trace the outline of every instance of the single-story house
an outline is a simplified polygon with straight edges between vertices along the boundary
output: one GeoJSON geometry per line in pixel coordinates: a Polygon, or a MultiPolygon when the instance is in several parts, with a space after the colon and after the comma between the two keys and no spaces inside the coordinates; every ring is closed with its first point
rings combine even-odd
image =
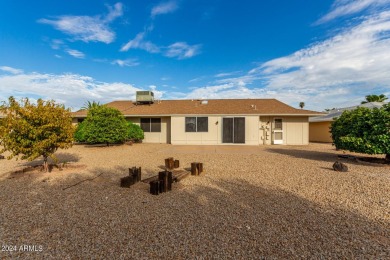
{"type": "Polygon", "coordinates": [[[388,103],[384,102],[370,102],[356,106],[341,108],[337,108],[330,110],[324,115],[316,117],[310,117],[309,122],[309,142],[320,142],[329,143],[333,142],[330,131],[331,123],[345,111],[353,110],[359,107],[374,108],[379,108],[388,103]]]}
{"type": "MultiPolygon", "coordinates": [[[[105,105],[118,109],[130,121],[141,126],[145,135],[144,143],[168,143],[176,145],[182,144],[207,145],[239,144],[254,145],[282,144],[287,145],[307,145],[309,141],[309,117],[323,115],[318,112],[294,108],[275,99],[212,99],[208,100],[161,100],[142,105],[133,101],[114,101],[105,105]]],[[[74,123],[81,122],[87,115],[87,110],[80,110],[72,113],[74,123]]]]}

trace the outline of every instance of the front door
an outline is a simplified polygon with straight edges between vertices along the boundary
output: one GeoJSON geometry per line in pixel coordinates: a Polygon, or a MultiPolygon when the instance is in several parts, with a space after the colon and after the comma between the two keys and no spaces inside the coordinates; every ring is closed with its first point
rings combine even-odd
{"type": "Polygon", "coordinates": [[[245,118],[243,117],[232,117],[230,118],[223,118],[222,142],[225,143],[245,143],[245,118]]]}
{"type": "Polygon", "coordinates": [[[273,133],[273,144],[283,144],[283,123],[282,119],[276,119],[274,120],[273,133]]]}

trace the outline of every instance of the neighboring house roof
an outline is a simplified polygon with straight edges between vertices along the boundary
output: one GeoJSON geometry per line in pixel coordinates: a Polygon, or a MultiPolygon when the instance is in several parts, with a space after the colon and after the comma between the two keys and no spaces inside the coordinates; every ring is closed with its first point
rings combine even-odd
{"type": "MultiPolygon", "coordinates": [[[[294,108],[275,99],[210,99],[208,100],[167,100],[155,101],[155,103],[151,104],[136,105],[133,101],[114,101],[107,104],[106,105],[120,110],[125,116],[155,116],[188,115],[272,115],[315,116],[321,115],[325,113],[294,108]]],[[[87,110],[81,110],[72,113],[74,117],[86,117],[87,113],[87,110]]]]}
{"type": "Polygon", "coordinates": [[[386,102],[370,102],[356,106],[341,108],[333,109],[328,112],[328,114],[321,116],[315,117],[311,117],[309,120],[309,122],[329,122],[334,121],[334,118],[336,118],[340,116],[344,111],[348,111],[353,110],[359,107],[364,107],[372,109],[375,108],[380,108],[384,105],[388,103],[386,102]]]}

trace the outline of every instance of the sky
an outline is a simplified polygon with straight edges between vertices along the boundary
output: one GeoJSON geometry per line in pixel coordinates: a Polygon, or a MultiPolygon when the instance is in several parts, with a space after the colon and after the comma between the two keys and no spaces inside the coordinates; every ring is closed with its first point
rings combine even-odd
{"type": "Polygon", "coordinates": [[[294,0],[254,1],[193,0],[143,1],[129,0],[125,1],[75,0],[60,1],[48,0],[23,1],[19,0],[0,0],[0,101],[5,101],[10,97],[36,99],[52,99],[75,111],[90,101],[105,103],[117,100],[135,100],[135,92],[139,90],[152,90],[158,99],[275,98],[298,109],[300,101],[305,103],[305,109],[320,111],[325,109],[358,105],[368,94],[384,94],[390,97],[390,0],[324,0],[318,1],[294,0]]]}

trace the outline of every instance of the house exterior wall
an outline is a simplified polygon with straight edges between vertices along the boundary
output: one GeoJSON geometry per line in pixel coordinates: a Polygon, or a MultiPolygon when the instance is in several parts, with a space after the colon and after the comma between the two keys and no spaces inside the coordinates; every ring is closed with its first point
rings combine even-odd
{"type": "MultiPolygon", "coordinates": [[[[208,116],[208,132],[185,132],[185,116],[171,116],[171,143],[176,144],[213,145],[224,144],[222,141],[222,119],[226,116],[208,116]]],[[[258,127],[259,123],[258,116],[234,116],[237,117],[245,117],[245,145],[258,145],[259,136],[258,127]]],[[[225,117],[231,117],[230,115],[225,117]]],[[[227,143],[230,145],[233,143],[227,143]]],[[[195,116],[193,115],[187,115],[190,116],[195,116]]]]}
{"type": "MultiPolygon", "coordinates": [[[[200,115],[208,117],[208,132],[185,132],[185,120],[186,116],[170,116],[161,117],[161,132],[145,132],[144,143],[161,143],[182,144],[205,145],[222,145],[226,144],[230,145],[234,143],[222,143],[222,122],[225,117],[245,117],[245,145],[269,145],[273,144],[273,130],[275,126],[274,119],[282,119],[283,131],[283,145],[305,145],[309,143],[309,125],[307,116],[301,116],[297,117],[293,116],[242,116],[238,115],[232,116],[214,116],[200,115]]],[[[126,119],[140,126],[140,117],[126,117],[126,119]]],[[[77,123],[77,118],[73,118],[73,123],[77,123]]],[[[311,137],[313,134],[311,128],[310,130],[311,137]]],[[[192,117],[197,115],[187,115],[192,117]]]]}
{"type": "Polygon", "coordinates": [[[308,117],[304,116],[300,117],[284,116],[260,116],[259,135],[259,144],[269,145],[274,143],[274,136],[273,132],[275,127],[275,119],[282,119],[283,145],[306,145],[310,142],[308,138],[309,128],[308,117]]]}
{"type": "Polygon", "coordinates": [[[288,145],[307,145],[309,142],[309,128],[308,117],[286,117],[284,121],[286,131],[284,136],[284,140],[287,146],[288,145]]]}
{"type": "MultiPolygon", "coordinates": [[[[144,132],[144,138],[143,142],[146,143],[170,143],[170,129],[171,121],[170,117],[161,117],[161,132],[144,132]]],[[[132,122],[135,124],[140,125],[140,117],[126,117],[127,120],[132,122]]],[[[149,118],[151,117],[145,116],[145,118],[149,118]]]]}
{"type": "Polygon", "coordinates": [[[309,125],[309,138],[310,142],[317,142],[332,143],[333,141],[331,137],[330,130],[331,122],[310,122],[309,125]]]}

